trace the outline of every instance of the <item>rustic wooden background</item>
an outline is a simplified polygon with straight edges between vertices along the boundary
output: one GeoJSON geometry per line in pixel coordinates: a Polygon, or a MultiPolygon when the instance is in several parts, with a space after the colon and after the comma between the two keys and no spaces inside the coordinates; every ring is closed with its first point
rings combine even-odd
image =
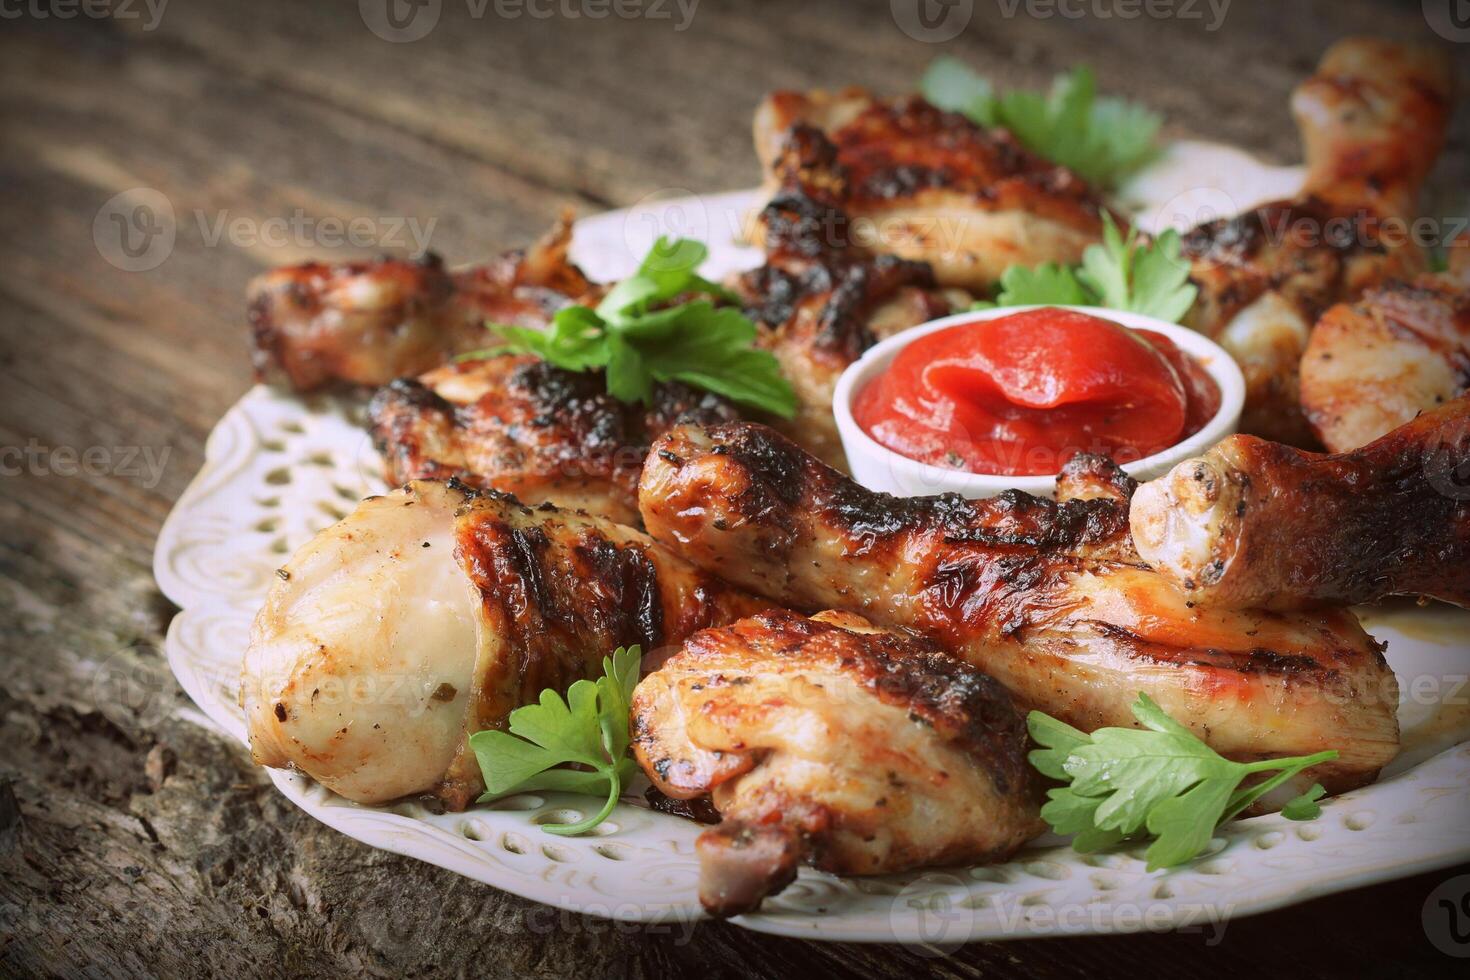
{"type": "MultiPolygon", "coordinates": [[[[1229,924],[1218,946],[1195,934],[973,945],[943,959],[894,948],[811,945],[705,924],[690,937],[535,912],[536,906],[425,865],[373,851],[327,829],[285,804],[239,748],[179,717],[184,702],[158,651],[172,611],[149,575],[154,535],[196,468],[211,424],[249,387],[241,296],[248,277],[267,266],[329,251],[312,238],[275,245],[250,236],[267,217],[367,217],[380,236],[399,218],[432,224],[432,247],[464,262],[534,236],[567,203],[587,214],[672,188],[729,189],[756,182],[747,124],[766,89],[852,83],[903,91],[940,51],[962,55],[1001,82],[1037,85],[1080,60],[1095,66],[1104,89],[1145,100],[1168,114],[1170,132],[1230,141],[1284,162],[1298,155],[1286,97],[1330,40],[1353,31],[1432,39],[1418,1],[1232,2],[1218,31],[1205,19],[1033,18],[1006,1],[977,0],[968,30],[948,44],[917,41],[900,30],[887,2],[698,2],[686,30],[673,0],[669,19],[507,18],[468,0],[444,0],[436,29],[415,43],[387,43],[365,26],[375,3],[225,2],[115,3],[108,13],[67,0],[23,0],[0,8],[0,324],[0,521],[0,644],[0,973],[19,975],[478,973],[493,975],[912,975],[1237,974],[1269,969],[1308,974],[1435,972],[1458,965],[1426,942],[1419,909],[1446,871],[1229,924]],[[117,194],[145,188],[164,198],[177,230],[171,250],[123,255],[106,206],[117,194]],[[167,464],[150,476],[141,452],[167,464]]],[[[1440,181],[1464,189],[1470,129],[1461,110],[1440,181]]]]}

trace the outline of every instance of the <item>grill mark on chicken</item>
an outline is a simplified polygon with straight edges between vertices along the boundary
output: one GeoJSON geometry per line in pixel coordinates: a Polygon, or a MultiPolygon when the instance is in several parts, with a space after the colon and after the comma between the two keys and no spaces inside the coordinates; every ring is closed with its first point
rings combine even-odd
{"type": "Polygon", "coordinates": [[[1330,452],[1345,452],[1364,446],[1414,417],[1470,391],[1470,234],[1452,243],[1450,268],[1442,273],[1422,276],[1410,282],[1391,281],[1366,293],[1357,303],[1336,305],[1318,321],[1301,364],[1301,404],[1310,424],[1330,452]]]}
{"type": "Polygon", "coordinates": [[[841,468],[846,463],[830,408],[836,384],[841,372],[877,341],[967,305],[969,296],[939,290],[928,264],[873,253],[852,243],[847,217],[839,208],[794,194],[775,198],[760,214],[768,256],[766,265],[731,278],[730,286],[740,298],[746,314],[762,328],[756,344],[774,354],[797,395],[799,406],[795,419],[773,423],[823,459],[841,468]]]}
{"type": "MultiPolygon", "coordinates": [[[[802,502],[815,508],[825,524],[839,529],[849,540],[870,541],[863,554],[892,537],[908,534],[919,526],[942,533],[946,543],[1048,550],[1103,544],[1127,533],[1127,511],[1118,507],[1115,499],[1075,500],[1061,503],[1010,490],[981,504],[952,493],[928,497],[877,496],[848,480],[823,481],[815,488],[808,474],[809,456],[790,442],[769,438],[768,431],[747,425],[720,428],[721,439],[709,452],[730,457],[742,471],[761,474],[761,480],[741,483],[733,501],[741,516],[753,523],[773,517],[779,522],[778,504],[790,507],[802,502]]],[[[1110,461],[1094,456],[1077,456],[1063,473],[1086,473],[1089,480],[1100,470],[1101,479],[1129,497],[1137,484],[1110,461]]]]}
{"type": "Polygon", "coordinates": [[[1219,337],[1228,323],[1267,292],[1279,292],[1308,324],[1314,321],[1328,306],[1380,277],[1413,267],[1416,256],[1392,254],[1376,230],[1383,217],[1359,207],[1336,205],[1311,194],[1297,200],[1272,202],[1235,216],[1199,225],[1182,235],[1181,256],[1192,265],[1191,280],[1201,291],[1185,322],[1209,336],[1219,337]]]}
{"type": "MultiPolygon", "coordinates": [[[[601,536],[588,535],[576,546],[575,553],[579,566],[587,569],[593,579],[610,584],[620,617],[638,638],[637,642],[646,650],[653,650],[663,645],[664,637],[662,610],[658,602],[656,570],[643,554],[621,549],[601,536]]],[[[574,616],[585,610],[571,610],[574,616]]]]}
{"type": "Polygon", "coordinates": [[[387,481],[395,486],[412,480],[454,477],[478,488],[505,490],[532,504],[546,502],[586,509],[622,523],[637,525],[636,480],[651,440],[679,420],[728,421],[740,417],[735,407],[720,397],[674,382],[656,384],[652,406],[630,406],[607,394],[602,372],[570,372],[528,355],[503,355],[482,360],[448,365],[414,379],[399,379],[378,391],[369,406],[370,432],[383,459],[387,481]]]}
{"type": "Polygon", "coordinates": [[[909,198],[926,189],[941,189],[971,196],[975,201],[991,207],[1001,207],[1009,198],[1027,196],[1041,214],[1064,215],[1070,222],[1097,223],[1098,205],[1089,187],[1075,173],[1025,150],[1006,129],[984,129],[959,113],[943,111],[917,96],[885,101],[871,101],[853,121],[824,133],[836,150],[830,159],[841,167],[847,200],[857,207],[909,198]]]}
{"type": "Polygon", "coordinates": [[[970,289],[988,288],[1011,264],[1034,265],[1046,261],[1074,262],[1101,231],[1101,203],[1094,191],[1071,171],[1025,151],[1006,130],[983,128],[961,115],[941,110],[919,97],[880,100],[857,88],[840,92],[774,92],[756,112],[756,149],[765,170],[774,214],[764,231],[768,250],[776,250],[793,231],[804,254],[812,255],[812,234],[831,244],[851,243],[856,219],[894,233],[874,235],[882,251],[932,264],[939,284],[970,289]]]}
{"type": "Polygon", "coordinates": [[[1024,756],[1028,743],[1024,723],[1002,685],[910,632],[879,629],[855,614],[824,612],[811,619],[780,609],[692,635],[674,657],[640,684],[633,698],[633,744],[637,760],[662,795],[713,802],[724,821],[698,838],[701,902],[714,915],[747,913],[788,884],[803,860],[843,875],[887,873],[929,864],[1002,859],[1039,830],[1037,788],[1024,756]]]}
{"type": "MultiPolygon", "coordinates": [[[[522,642],[532,649],[561,632],[588,631],[606,639],[609,649],[638,644],[648,651],[659,647],[664,641],[661,610],[657,606],[657,572],[641,550],[614,543],[595,527],[581,527],[554,553],[546,530],[539,526],[515,528],[492,517],[475,515],[476,503],[469,504],[469,520],[462,520],[457,548],[485,602],[495,604],[508,622],[520,624],[522,642]]],[[[571,679],[562,684],[548,683],[536,688],[569,686],[571,679]]],[[[512,497],[497,503],[520,507],[512,497]]],[[[490,490],[483,499],[494,499],[500,495],[490,490]]]]}
{"type": "Polygon", "coordinates": [[[746,423],[709,427],[678,426],[654,445],[679,463],[654,453],[646,460],[639,499],[649,531],[699,566],[797,609],[848,608],[883,624],[916,629],[1002,681],[1024,701],[1085,729],[1134,723],[1128,707],[1141,689],[1226,755],[1251,757],[1339,748],[1343,758],[1313,775],[1338,789],[1364,782],[1397,751],[1396,689],[1380,649],[1345,610],[1284,615],[1258,610],[1226,611],[1198,608],[1136,554],[1128,530],[1130,481],[1093,457],[1076,460],[1059,483],[1069,498],[1050,502],[1015,494],[975,502],[954,498],[896,498],[863,490],[767,429],[746,423]],[[1346,685],[1363,694],[1357,701],[1327,701],[1324,692],[1346,685]]]}
{"type": "MultiPolygon", "coordinates": [[[[790,268],[770,263],[740,276],[736,290],[753,301],[745,311],[755,321],[775,330],[794,320],[803,305],[814,299],[820,300],[809,348],[813,355],[823,356],[845,367],[878,341],[869,323],[872,312],[905,287],[933,290],[936,286],[929,266],[888,256],[865,257],[862,253],[837,251],[824,254],[822,261],[790,263],[790,268]]],[[[949,312],[949,304],[937,298],[933,308],[935,317],[949,312]]]]}
{"type": "Polygon", "coordinates": [[[666,796],[654,785],[650,785],[645,791],[644,796],[650,807],[656,811],[684,818],[701,824],[714,825],[720,822],[720,815],[707,795],[699,796],[688,799],[676,799],[666,796]]]}

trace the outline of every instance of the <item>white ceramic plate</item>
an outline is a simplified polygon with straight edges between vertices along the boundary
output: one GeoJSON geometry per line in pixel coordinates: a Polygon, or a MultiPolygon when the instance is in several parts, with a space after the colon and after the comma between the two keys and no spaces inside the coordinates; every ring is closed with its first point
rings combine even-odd
{"type": "MultiPolygon", "coordinates": [[[[846,880],[809,870],[758,913],[733,920],[755,930],[817,939],[922,943],[943,948],[966,940],[1219,926],[1221,920],[1470,859],[1470,684],[1470,614],[1444,608],[1395,610],[1364,614],[1402,681],[1406,751],[1378,784],[1328,801],[1319,821],[1296,824],[1274,815],[1238,822],[1217,835],[1209,855],[1180,870],[1149,874],[1135,850],[1083,858],[1055,840],[1040,839],[1006,865],[846,880]]],[[[208,722],[243,742],[246,728],[237,700],[240,660],[251,619],[281,563],[313,533],[347,513],[362,496],[382,489],[377,462],[354,403],[331,398],[300,399],[257,386],[226,414],[208,439],[205,464],[170,514],[156,546],[155,575],[162,591],[180,607],[165,641],[169,664],[208,722]]],[[[347,802],[299,774],[271,771],[278,790],[321,821],[369,845],[424,860],[505,890],[567,910],[637,922],[685,922],[699,917],[693,842],[701,827],[648,809],[634,793],[591,835],[572,839],[546,834],[539,825],[587,808],[587,799],[557,794],[520,795],[458,814],[435,814],[415,802],[373,808],[347,802]]],[[[736,243],[756,195],[741,192],[657,202],[583,221],[577,228],[575,257],[598,279],[626,275],[660,232],[703,237],[712,247],[708,272],[717,275],[758,262],[759,256],[736,243]]],[[[1196,218],[1201,195],[1241,208],[1294,191],[1298,172],[1265,167],[1232,149],[1185,143],[1125,193],[1150,225],[1196,218]]]]}

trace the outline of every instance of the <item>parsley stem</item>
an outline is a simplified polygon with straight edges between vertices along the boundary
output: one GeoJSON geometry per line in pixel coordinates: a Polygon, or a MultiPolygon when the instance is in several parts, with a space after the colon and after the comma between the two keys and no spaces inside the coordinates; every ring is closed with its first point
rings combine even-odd
{"type": "Polygon", "coordinates": [[[615,765],[604,769],[598,768],[607,775],[609,782],[609,795],[601,810],[596,814],[574,824],[548,824],[543,827],[547,832],[563,836],[572,836],[580,834],[599,824],[609,816],[616,805],[621,794],[621,780],[615,765]]]}
{"type": "Polygon", "coordinates": [[[1268,760],[1279,764],[1283,762],[1290,763],[1274,776],[1253,785],[1237,789],[1232,795],[1219,821],[1223,823],[1233,819],[1263,797],[1295,777],[1312,765],[1336,758],[1338,753],[1330,750],[1312,756],[1283,760],[1268,760]]]}
{"type": "Polygon", "coordinates": [[[1245,774],[1277,770],[1285,768],[1294,768],[1298,771],[1337,758],[1339,753],[1335,750],[1328,750],[1307,756],[1273,759],[1266,759],[1251,763],[1242,763],[1245,774]]]}

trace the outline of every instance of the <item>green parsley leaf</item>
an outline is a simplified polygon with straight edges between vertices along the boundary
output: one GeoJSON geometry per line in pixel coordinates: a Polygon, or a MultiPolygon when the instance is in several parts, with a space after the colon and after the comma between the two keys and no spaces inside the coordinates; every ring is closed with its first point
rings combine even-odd
{"type": "MultiPolygon", "coordinates": [[[[695,271],[708,257],[708,249],[703,243],[689,239],[672,240],[661,236],[655,243],[635,274],[615,285],[598,305],[596,312],[603,320],[631,326],[649,319],[652,307],[687,294],[706,294],[735,303],[739,298],[723,287],[697,275],[695,271]]],[[[677,308],[662,311],[661,321],[670,322],[678,312],[677,308]]]]}
{"type": "Polygon", "coordinates": [[[1090,797],[1079,794],[1069,787],[1059,787],[1047,791],[1048,802],[1042,806],[1041,814],[1058,834],[1075,834],[1094,828],[1096,823],[1096,810],[1103,801],[1103,797],[1090,797]]]}
{"type": "Polygon", "coordinates": [[[1124,237],[1110,216],[1104,213],[1104,243],[1091,245],[1084,251],[1082,266],[1077,273],[1078,278],[1098,299],[1097,305],[1134,312],[1171,322],[1179,322],[1194,302],[1198,289],[1188,282],[1189,269],[1181,254],[1182,242],[1174,229],[1165,230],[1149,245],[1140,245],[1136,229],[1124,237]]]}
{"type": "Polygon", "coordinates": [[[640,266],[638,272],[614,286],[594,310],[576,305],[559,311],[546,331],[491,325],[504,341],[500,347],[464,355],[460,359],[480,358],[507,351],[534,355],[572,372],[604,369],[608,392],[623,402],[648,404],[657,382],[678,381],[721,395],[740,405],[786,418],[794,417],[798,402],[774,355],[754,347],[758,328],[735,307],[714,305],[707,296],[726,302],[739,301],[729,290],[699,276],[695,271],[708,255],[706,246],[693,240],[659,238],[640,266]]]}
{"type": "MultiPolygon", "coordinates": [[[[1069,784],[1051,789],[1040,813],[1056,833],[1074,835],[1073,848],[1084,854],[1136,838],[1152,838],[1146,855],[1149,871],[1186,863],[1206,849],[1215,828],[1309,767],[1334,759],[1338,753],[1330,750],[1306,756],[1241,763],[1226,760],[1168,714],[1142,692],[1131,710],[1143,729],[1105,728],[1086,734],[1038,711],[1028,715],[1028,731],[1041,748],[1030,753],[1030,763],[1044,775],[1069,784]],[[1270,778],[1245,786],[1241,783],[1254,774],[1275,771],[1270,778]]],[[[1281,810],[1288,819],[1312,819],[1320,813],[1321,785],[1315,785],[1281,810]]]]}
{"type": "Polygon", "coordinates": [[[1047,159],[1067,167],[1103,189],[1116,187],[1123,179],[1149,162],[1158,152],[1157,138],[1163,117],[1139,105],[1115,98],[1097,97],[1094,75],[1085,66],[1056,77],[1048,93],[1018,90],[996,95],[991,83],[954,58],[942,58],[932,62],[919,85],[924,97],[939,108],[962,113],[981,126],[1008,128],[1025,147],[1047,159]]]}
{"type": "Polygon", "coordinates": [[[1131,310],[1130,270],[1133,265],[1135,237],[1132,233],[1125,240],[1110,215],[1105,214],[1103,224],[1103,243],[1090,245],[1084,251],[1081,266],[1078,271],[1078,278],[1098,300],[1098,305],[1114,309],[1131,310]]]}
{"type": "Polygon", "coordinates": [[[1147,871],[1186,863],[1202,852],[1210,842],[1217,824],[1214,820],[1200,818],[1202,814],[1218,813],[1225,806],[1241,776],[1224,776],[1203,780],[1182,794],[1159,802],[1147,815],[1147,831],[1156,838],[1146,851],[1147,871]]]}
{"type": "Polygon", "coordinates": [[[996,125],[998,108],[993,88],[989,80],[978,74],[957,58],[943,57],[932,61],[921,81],[920,90],[930,103],[947,111],[962,113],[978,124],[988,127],[996,125]]]}
{"type": "Polygon", "coordinates": [[[641,647],[635,646],[631,648],[619,648],[612,656],[603,658],[604,676],[596,681],[601,709],[599,720],[602,729],[604,744],[611,758],[622,760],[626,754],[630,744],[629,719],[631,712],[631,696],[638,682],[641,662],[641,647]]]}
{"type": "Polygon", "coordinates": [[[506,344],[487,352],[474,352],[460,356],[457,360],[470,360],[502,352],[532,354],[569,370],[582,371],[606,366],[607,353],[602,337],[602,327],[594,312],[586,307],[572,306],[558,312],[550,328],[546,331],[512,326],[500,326],[495,328],[506,344]]]}
{"type": "Polygon", "coordinates": [[[1041,815],[1057,833],[1073,835],[1073,849],[1079,853],[1092,853],[1112,847],[1126,839],[1125,835],[1115,829],[1101,829],[1096,826],[1095,813],[1104,798],[1083,796],[1066,787],[1048,790],[1048,801],[1040,810],[1041,815]]]}
{"type": "Polygon", "coordinates": [[[1030,752],[1028,757],[1033,766],[1050,778],[1065,781],[1071,779],[1063,767],[1066,760],[1075,749],[1091,742],[1088,735],[1056,719],[1033,710],[1027,718],[1028,731],[1032,739],[1046,748],[1030,752]]]}
{"type": "Polygon", "coordinates": [[[1137,248],[1133,274],[1133,295],[1130,307],[1133,311],[1172,323],[1180,323],[1192,306],[1198,292],[1197,287],[1189,282],[1189,265],[1182,257],[1182,242],[1178,232],[1171,228],[1162,232],[1150,247],[1137,248]]]}
{"type": "Polygon", "coordinates": [[[1131,311],[1177,324],[1193,305],[1198,289],[1188,281],[1189,267],[1182,257],[1182,244],[1178,233],[1171,228],[1145,244],[1132,229],[1125,237],[1109,214],[1103,214],[1103,241],[1086,247],[1079,267],[1064,267],[1050,262],[1033,268],[1012,266],[1003,273],[995,301],[974,303],[973,309],[1020,305],[1084,305],[1131,311]]]}
{"type": "Polygon", "coordinates": [[[1035,267],[1011,266],[1002,274],[999,291],[993,304],[999,306],[1040,305],[1098,305],[1097,300],[1078,279],[1074,268],[1051,263],[1046,263],[1035,267]]]}
{"type": "Polygon", "coordinates": [[[1317,801],[1325,795],[1325,789],[1319,784],[1314,784],[1310,789],[1283,805],[1281,812],[1285,818],[1295,821],[1305,821],[1315,819],[1321,815],[1321,808],[1317,801]]]}
{"type": "Polygon", "coordinates": [[[564,697],[550,689],[541,692],[538,703],[514,709],[509,715],[509,731],[487,730],[475,733],[469,738],[487,788],[480,802],[517,792],[548,790],[606,797],[600,812],[573,824],[544,824],[543,828],[553,834],[574,835],[593,828],[610,814],[623,789],[638,771],[628,752],[630,744],[629,721],[631,694],[638,680],[641,648],[619,648],[603,662],[604,676],[595,680],[576,680],[564,697]],[[577,765],[585,768],[567,770],[566,765],[577,765]]]}
{"type": "Polygon", "coordinates": [[[1077,748],[1064,765],[1075,791],[1088,796],[1109,796],[1097,809],[1096,826],[1131,834],[1143,827],[1150,811],[1162,801],[1172,798],[1203,779],[1228,775],[1233,764],[1219,757],[1192,736],[1187,740],[1172,734],[1107,727],[1092,734],[1093,744],[1077,748]]]}

